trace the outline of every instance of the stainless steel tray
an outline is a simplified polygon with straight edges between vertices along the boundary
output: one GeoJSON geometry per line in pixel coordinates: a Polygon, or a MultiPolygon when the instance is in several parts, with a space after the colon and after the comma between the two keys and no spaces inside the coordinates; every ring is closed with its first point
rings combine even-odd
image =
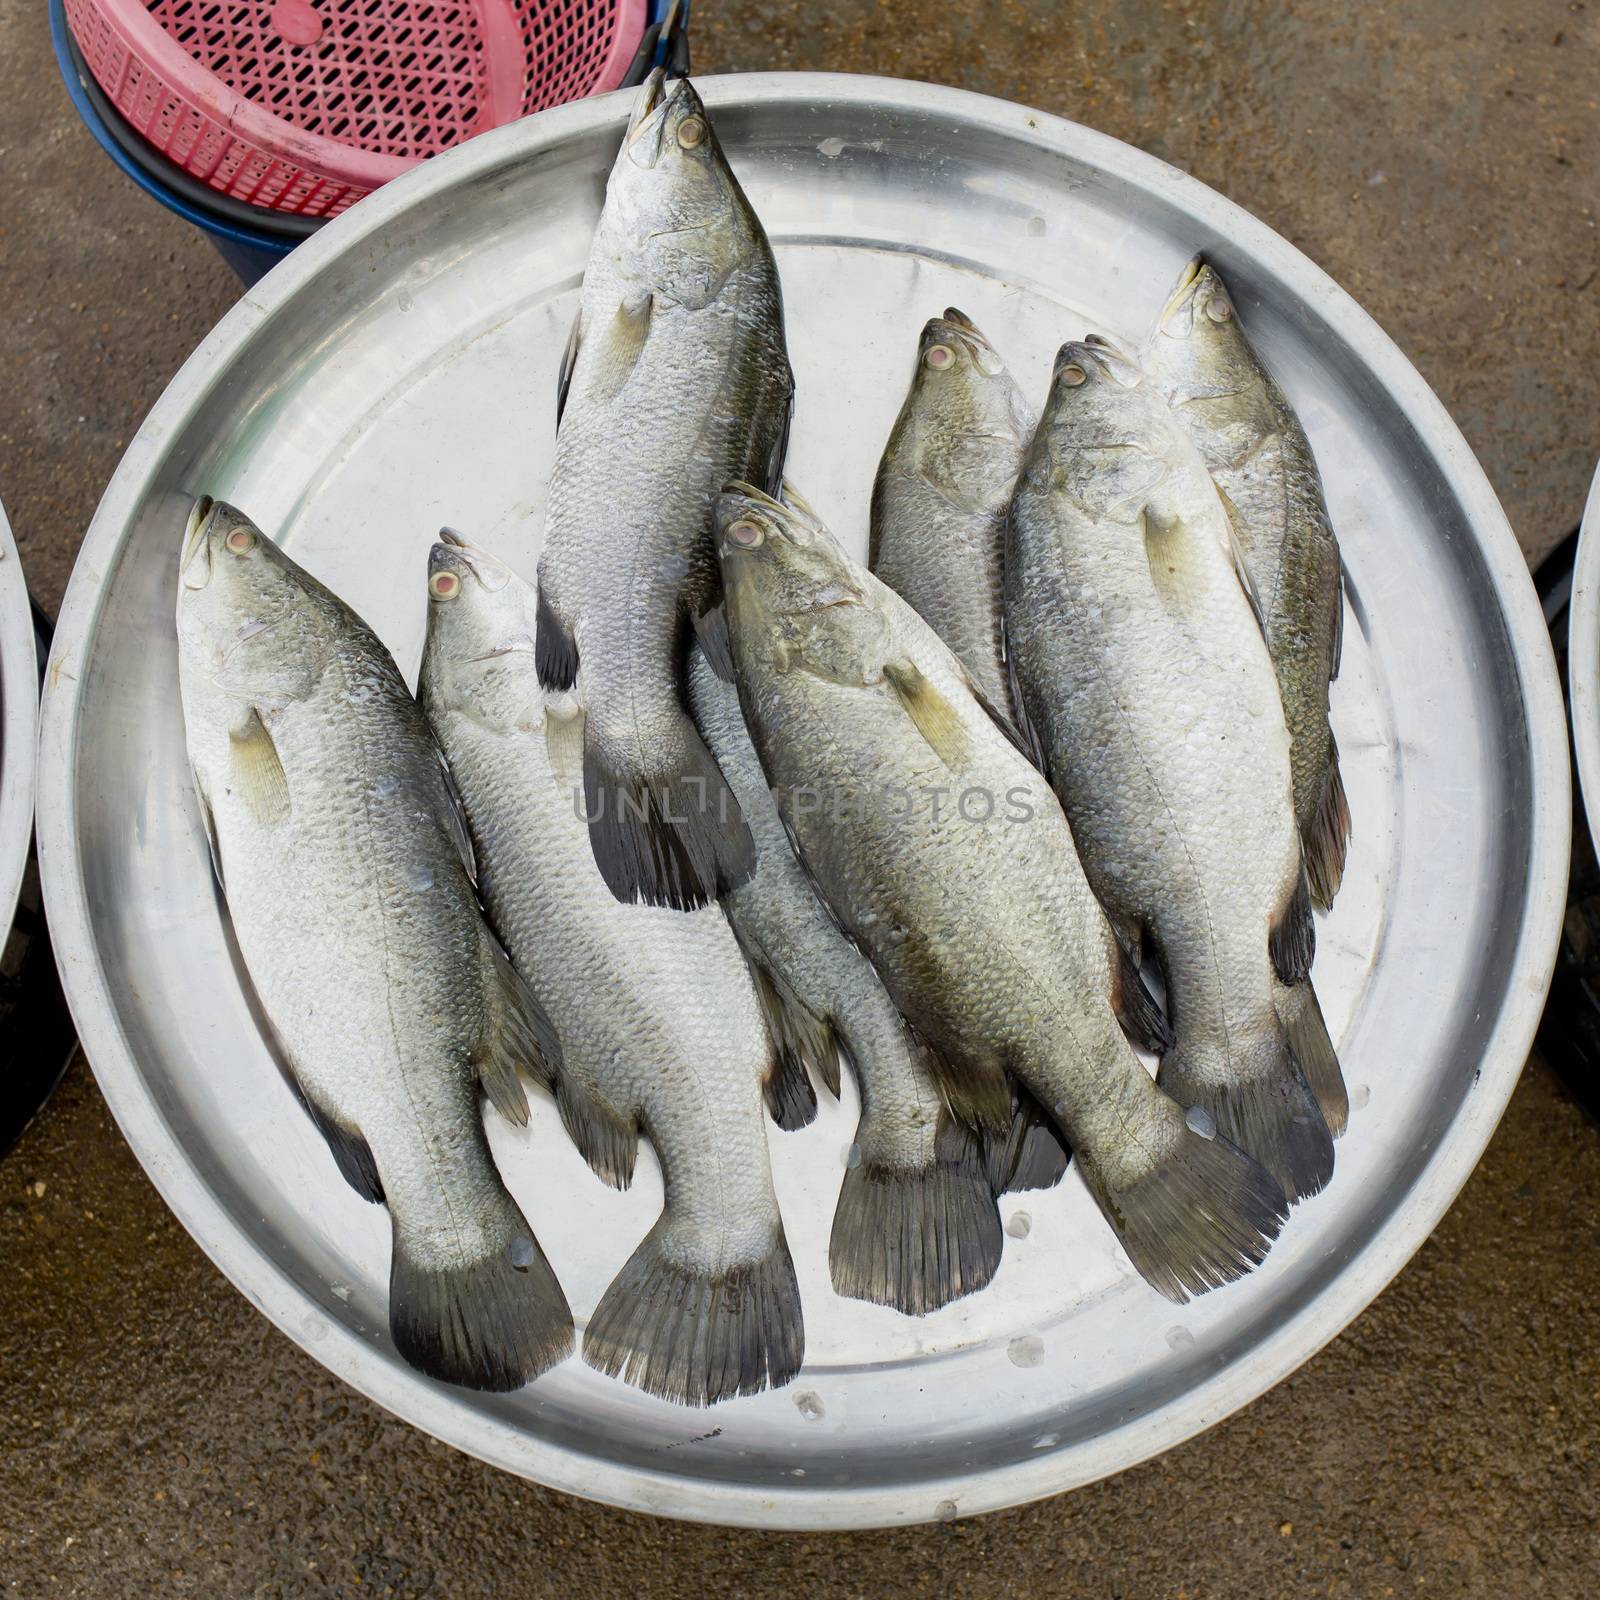
{"type": "MultiPolygon", "coordinates": [[[[172,617],[174,569],[188,496],[200,489],[235,500],[369,617],[409,671],[419,654],[426,549],[444,521],[533,569],[552,445],[554,385],[593,223],[630,97],[579,103],[470,142],[362,202],[252,289],[187,363],[132,443],[89,532],[57,631],[44,708],[40,814],[46,884],[64,979],[88,1053],[121,1126],[168,1202],[226,1273],[290,1337],[381,1404],[467,1451],[561,1489],[643,1510],[731,1523],[803,1528],[886,1524],[973,1514],[1075,1486],[1174,1445],[1262,1393],[1326,1342],[1382,1289],[1435,1225],[1482,1151],[1522,1067],[1551,970],[1566,881],[1569,794],[1560,696],[1538,604],[1504,516],[1460,435],[1414,370],[1350,298],[1273,233],[1195,181],[1110,139],[1025,108],[923,84],[801,74],[710,79],[701,87],[780,256],[799,391],[791,476],[859,552],[874,463],[904,389],[922,320],[952,302],[976,317],[1038,396],[1059,341],[1093,327],[1135,341],[1197,247],[1222,264],[1258,342],[1300,410],[1319,454],[1357,600],[1333,703],[1356,828],[1345,891],[1321,930],[1316,979],[1345,1062],[1355,1111],[1331,1191],[1296,1212],[1265,1271],[1179,1311],[1141,1285],[1072,1175],[1059,1191],[1007,1200],[1007,1258],[991,1288],[921,1321],[833,1296],[826,1272],[826,1235],[857,1108],[853,1092],[801,1134],[771,1136],[776,1172],[806,1306],[808,1364],[793,1387],[696,1414],[649,1399],[572,1361],[518,1395],[489,1399],[427,1383],[398,1361],[385,1335],[388,1225],[346,1188],[257,1041],[231,962],[183,755],[172,617]]],[[[542,1106],[525,1133],[492,1120],[495,1151],[583,1319],[657,1211],[660,1180],[648,1161],[626,1196],[600,1187],[542,1106]]]]}
{"type": "Polygon", "coordinates": [[[1581,524],[1569,603],[1567,660],[1569,703],[1580,788],[1591,838],[1600,852],[1600,465],[1596,469],[1581,524]]]}
{"type": "Polygon", "coordinates": [[[37,719],[39,695],[38,656],[30,604],[20,559],[3,506],[0,504],[0,947],[4,944],[16,910],[27,861],[33,820],[37,719]]]}

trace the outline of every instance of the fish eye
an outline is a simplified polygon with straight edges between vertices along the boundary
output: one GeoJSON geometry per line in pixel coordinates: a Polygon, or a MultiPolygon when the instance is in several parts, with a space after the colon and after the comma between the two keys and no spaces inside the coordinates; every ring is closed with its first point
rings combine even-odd
{"type": "Polygon", "coordinates": [[[1232,308],[1226,298],[1219,295],[1208,300],[1205,307],[1205,312],[1209,319],[1218,323],[1226,322],[1232,316],[1232,308]]]}
{"type": "Polygon", "coordinates": [[[235,555],[242,556],[248,554],[257,542],[255,533],[248,528],[236,527],[227,534],[224,541],[226,548],[235,555]]]}
{"type": "Polygon", "coordinates": [[[677,131],[677,141],[684,149],[693,149],[704,141],[706,130],[704,121],[697,117],[691,116],[685,118],[680,124],[677,131]]]}
{"type": "Polygon", "coordinates": [[[761,544],[764,537],[762,528],[756,523],[748,519],[742,519],[731,524],[727,530],[727,536],[733,543],[746,548],[755,548],[761,544]]]}
{"type": "Polygon", "coordinates": [[[1081,386],[1087,379],[1087,372],[1082,366],[1074,363],[1063,366],[1057,374],[1059,381],[1068,386],[1073,387],[1081,386]]]}
{"type": "Polygon", "coordinates": [[[942,370],[951,366],[955,359],[955,353],[950,346],[943,344],[936,344],[927,351],[924,359],[927,365],[936,370],[942,370]]]}
{"type": "Polygon", "coordinates": [[[429,581],[429,591],[436,599],[447,600],[455,598],[460,590],[460,580],[456,574],[448,570],[440,570],[432,575],[429,581]]]}

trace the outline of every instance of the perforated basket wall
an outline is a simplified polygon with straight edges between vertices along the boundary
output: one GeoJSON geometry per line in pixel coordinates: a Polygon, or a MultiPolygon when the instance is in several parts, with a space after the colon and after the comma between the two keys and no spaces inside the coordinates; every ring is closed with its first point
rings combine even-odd
{"type": "Polygon", "coordinates": [[[644,30],[648,0],[64,0],[68,22],[92,74],[122,117],[168,159],[218,190],[255,205],[311,215],[332,215],[417,162],[474,135],[534,111],[619,86],[644,30]]]}

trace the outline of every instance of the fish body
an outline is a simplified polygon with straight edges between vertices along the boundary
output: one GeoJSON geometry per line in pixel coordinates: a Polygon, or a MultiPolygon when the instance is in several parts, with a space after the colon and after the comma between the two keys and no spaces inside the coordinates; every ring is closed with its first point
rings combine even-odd
{"type": "Polygon", "coordinates": [[[834,1217],[830,1246],[831,1275],[839,1293],[887,1304],[914,1315],[929,1311],[987,1284],[999,1264],[1002,1235],[981,1145],[973,1132],[949,1113],[940,1096],[936,1072],[863,953],[851,943],[817,893],[795,854],[744,723],[736,689],[698,651],[689,676],[694,717],[751,826],[756,848],[755,874],[725,897],[724,908],[779,1020],[778,1030],[809,1069],[837,1088],[838,1056],[842,1048],[861,1084],[861,1118],[834,1217]]]}
{"type": "Polygon", "coordinates": [[[717,602],[718,574],[709,531],[712,498],[729,475],[776,483],[784,454],[793,384],[785,346],[780,284],[770,245],[722,152],[701,101],[686,78],[665,87],[658,70],[645,85],[612,173],[583,284],[580,312],[566,362],[539,580],[538,665],[545,687],[564,690],[577,681],[586,716],[583,775],[595,862],[617,898],[685,908],[705,903],[751,870],[750,835],[685,709],[687,633],[717,602]]]}
{"type": "Polygon", "coordinates": [[[1161,961],[1175,1045],[1164,1054],[1159,1081],[1184,1105],[1202,1108],[1222,1132],[1270,1168],[1292,1199],[1316,1192],[1332,1173],[1332,1139],[1276,1008],[1281,991],[1308,978],[1314,938],[1291,799],[1288,735],[1270,659],[1231,554],[1225,510],[1192,443],[1148,378],[1108,345],[1092,342],[1066,346],[1011,509],[1007,558],[1007,628],[1024,705],[1096,894],[1128,938],[1148,937],[1161,961]]]}
{"type": "Polygon", "coordinates": [[[459,780],[490,916],[562,1041],[554,1093],[566,1128],[597,1174],[618,1188],[629,1185],[641,1131],[656,1149],[666,1186],[663,1213],[605,1293],[585,1331],[582,1353],[589,1363],[667,1399],[703,1405],[789,1381],[803,1355],[802,1309],[768,1164],[763,1091],[772,1092],[773,1054],[750,974],[725,917],[715,904],[686,912],[617,902],[595,869],[581,808],[582,713],[539,687],[533,656],[537,608],[533,590],[495,558],[463,544],[440,542],[431,557],[429,621],[418,695],[459,780]]]}
{"type": "Polygon", "coordinates": [[[1339,667],[1343,606],[1341,560],[1312,449],[1297,414],[1251,347],[1226,287],[1213,267],[1197,257],[1185,270],[1147,343],[1144,361],[1193,439],[1214,479],[1233,509],[1233,529],[1254,582],[1290,735],[1295,817],[1301,833],[1313,901],[1330,907],[1342,878],[1350,821],[1329,714],[1329,686],[1339,667]]]}
{"type": "Polygon", "coordinates": [[[1007,510],[1036,421],[1024,394],[988,340],[962,312],[952,308],[923,327],[913,379],[879,465],[872,500],[869,565],[874,573],[913,607],[954,652],[990,705],[1013,715],[1002,628],[1002,571],[1007,510]]]}
{"type": "Polygon", "coordinates": [[[348,1179],[368,1199],[385,1201],[393,1224],[390,1329],[404,1357],[424,1372],[478,1389],[513,1389],[569,1353],[573,1330],[567,1303],[542,1251],[494,1166],[481,1118],[480,1084],[511,1119],[528,1117],[517,1067],[541,1072],[548,1030],[485,923],[474,892],[470,855],[437,748],[389,654],[362,621],[232,508],[200,502],[187,535],[176,607],[186,739],[198,795],[239,948],[289,1074],[348,1179]]]}
{"type": "Polygon", "coordinates": [[[866,951],[891,996],[939,1061],[944,1097],[972,1122],[1002,1127],[1011,1114],[1007,1072],[1015,1073],[1064,1130],[1088,1186],[1137,1268],[1163,1293],[1180,1300],[1238,1276],[1262,1258],[1284,1215],[1284,1195],[1269,1175],[1225,1141],[1194,1132],[1179,1105],[1154,1085],[1122,1032],[1117,1009],[1131,1010],[1138,979],[1122,955],[1078,863],[1066,821],[1046,782],[972,693],[953,653],[904,601],[848,557],[802,503],[779,504],[747,486],[733,486],[718,501],[718,524],[731,653],[751,735],[804,862],[847,933],[866,951]]]}

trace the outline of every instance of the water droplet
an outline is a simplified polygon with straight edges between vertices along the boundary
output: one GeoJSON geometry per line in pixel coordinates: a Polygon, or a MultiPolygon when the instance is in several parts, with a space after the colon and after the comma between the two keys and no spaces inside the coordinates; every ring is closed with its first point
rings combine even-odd
{"type": "Polygon", "coordinates": [[[1031,1230],[1031,1214],[1025,1210],[1020,1210],[1008,1219],[1005,1225],[1005,1231],[1009,1236],[1019,1239],[1027,1237],[1031,1230]]]}
{"type": "Polygon", "coordinates": [[[1042,1361],[1044,1353],[1044,1344],[1041,1337],[1031,1334],[1017,1337],[1011,1340],[1007,1348],[1007,1354],[1012,1364],[1020,1368],[1032,1368],[1042,1361]]]}
{"type": "Polygon", "coordinates": [[[418,892],[426,892],[434,886],[434,876],[431,868],[423,864],[416,864],[409,868],[407,875],[407,882],[412,889],[418,892]]]}
{"type": "Polygon", "coordinates": [[[532,1241],[528,1237],[519,1236],[511,1241],[507,1248],[507,1256],[513,1266],[519,1269],[526,1269],[531,1266],[535,1258],[535,1249],[532,1241]]]}
{"type": "Polygon", "coordinates": [[[958,1509],[957,1502],[952,1499],[946,1499],[938,1503],[935,1508],[935,1517],[941,1521],[954,1521],[958,1515],[958,1509]]]}
{"type": "Polygon", "coordinates": [[[802,1416],[807,1420],[821,1420],[825,1414],[825,1405],[817,1393],[810,1391],[803,1391],[793,1395],[793,1401],[802,1416]]]}
{"type": "Polygon", "coordinates": [[[1033,1441],[1032,1448],[1037,1449],[1046,1449],[1055,1446],[1059,1441],[1059,1434],[1055,1432],[1046,1432],[1033,1441]]]}
{"type": "Polygon", "coordinates": [[[401,290],[397,297],[397,307],[402,312],[408,312],[413,309],[414,300],[409,291],[401,290]]]}
{"type": "Polygon", "coordinates": [[[399,791],[399,780],[392,775],[385,775],[375,780],[373,787],[375,795],[379,798],[389,799],[399,791]]]}
{"type": "Polygon", "coordinates": [[[1175,1325],[1167,1331],[1166,1338],[1169,1347],[1175,1351],[1191,1348],[1195,1343],[1193,1334],[1186,1328],[1180,1325],[1175,1325]]]}
{"type": "Polygon", "coordinates": [[[1369,1085],[1361,1084],[1356,1087],[1350,1096],[1350,1108],[1357,1111],[1365,1109],[1370,1102],[1371,1094],[1369,1085]]]}
{"type": "Polygon", "coordinates": [[[789,1470],[789,1475],[798,1478],[803,1478],[806,1474],[806,1469],[796,1467],[789,1470]]]}
{"type": "Polygon", "coordinates": [[[819,142],[817,147],[820,154],[830,160],[838,157],[844,151],[845,143],[842,139],[835,137],[829,137],[819,142]]]}
{"type": "Polygon", "coordinates": [[[349,1302],[351,1295],[351,1290],[349,1286],[342,1283],[335,1283],[330,1286],[332,1294],[343,1302],[349,1302]]]}
{"type": "Polygon", "coordinates": [[[843,1163],[846,1169],[853,1169],[859,1166],[862,1160],[862,1154],[859,1144],[853,1142],[843,1151],[843,1163]]]}
{"type": "Polygon", "coordinates": [[[1190,1130],[1201,1138],[1209,1140],[1214,1138],[1216,1133],[1216,1125],[1213,1117],[1208,1110],[1200,1106],[1195,1106],[1188,1109],[1185,1115],[1186,1123],[1190,1130]]]}
{"type": "Polygon", "coordinates": [[[319,1342],[327,1335],[328,1325],[322,1318],[314,1314],[310,1314],[304,1319],[302,1327],[304,1336],[307,1341],[313,1343],[319,1342]]]}
{"type": "Polygon", "coordinates": [[[1029,218],[1027,224],[1027,233],[1033,237],[1043,237],[1047,230],[1046,220],[1041,216],[1036,215],[1029,218]]]}

